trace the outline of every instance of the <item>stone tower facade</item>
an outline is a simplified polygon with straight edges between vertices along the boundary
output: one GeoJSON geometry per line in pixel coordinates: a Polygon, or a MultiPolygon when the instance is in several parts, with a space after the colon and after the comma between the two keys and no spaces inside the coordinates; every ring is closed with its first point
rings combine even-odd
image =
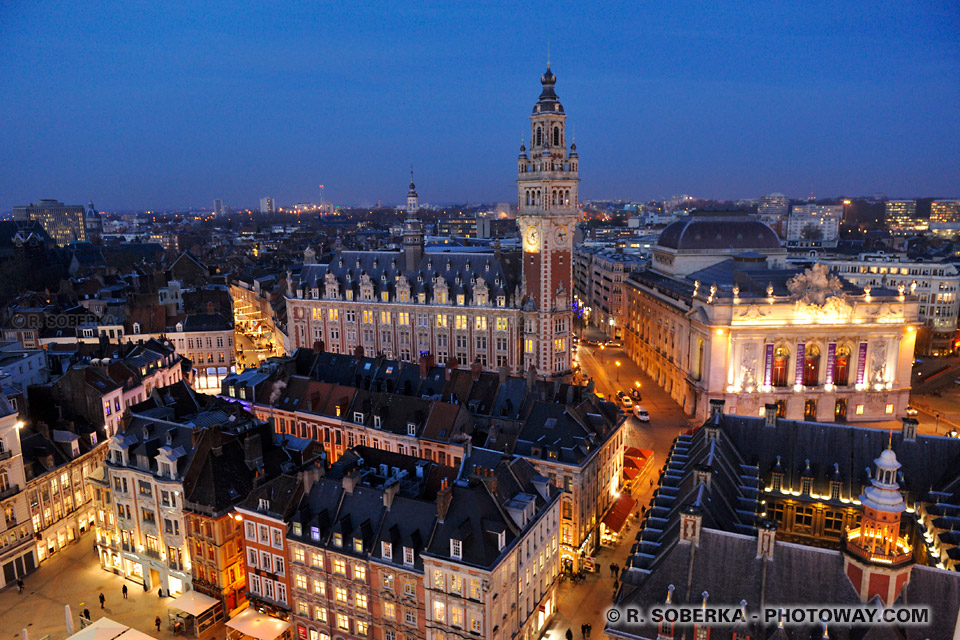
{"type": "Polygon", "coordinates": [[[522,144],[518,161],[518,223],[523,247],[523,360],[525,370],[535,366],[540,375],[550,375],[569,371],[571,367],[572,319],[572,240],[578,217],[578,157],[575,144],[571,144],[568,151],[565,128],[566,115],[554,89],[556,79],[549,66],[541,78],[542,90],[531,116],[530,154],[522,144]]]}

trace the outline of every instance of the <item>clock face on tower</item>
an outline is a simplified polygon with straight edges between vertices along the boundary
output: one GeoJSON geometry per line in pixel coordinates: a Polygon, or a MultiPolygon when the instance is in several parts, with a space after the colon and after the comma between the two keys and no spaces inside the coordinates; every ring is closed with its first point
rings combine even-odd
{"type": "Polygon", "coordinates": [[[528,248],[532,249],[536,249],[538,245],[539,239],[539,230],[535,227],[529,227],[527,231],[527,242],[528,248]]]}
{"type": "Polygon", "coordinates": [[[559,226],[556,231],[555,236],[557,244],[562,246],[566,244],[567,239],[568,235],[566,227],[562,226],[559,226]]]}

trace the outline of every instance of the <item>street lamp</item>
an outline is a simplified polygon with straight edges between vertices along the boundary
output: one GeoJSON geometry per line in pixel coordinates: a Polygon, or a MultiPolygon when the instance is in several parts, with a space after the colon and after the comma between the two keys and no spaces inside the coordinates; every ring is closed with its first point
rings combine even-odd
{"type": "Polygon", "coordinates": [[[621,365],[620,361],[615,361],[617,376],[616,375],[616,380],[619,381],[619,368],[621,365]]]}
{"type": "Polygon", "coordinates": [[[601,362],[605,361],[604,360],[604,355],[605,345],[603,344],[600,345],[601,357],[601,362]]]}

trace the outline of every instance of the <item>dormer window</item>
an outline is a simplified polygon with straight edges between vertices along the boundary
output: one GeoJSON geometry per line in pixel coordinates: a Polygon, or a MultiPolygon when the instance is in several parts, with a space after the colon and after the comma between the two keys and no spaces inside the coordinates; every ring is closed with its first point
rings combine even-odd
{"type": "Polygon", "coordinates": [[[774,473],[772,479],[772,491],[782,491],[782,485],[783,473],[774,473]]]}
{"type": "Polygon", "coordinates": [[[500,307],[505,307],[505,296],[497,296],[497,306],[500,307]]]}
{"type": "Polygon", "coordinates": [[[355,552],[362,553],[363,551],[363,542],[361,538],[353,538],[353,547],[355,552]]]}
{"type": "Polygon", "coordinates": [[[831,483],[831,489],[830,500],[840,500],[840,495],[841,483],[835,481],[831,483]]]}
{"type": "Polygon", "coordinates": [[[320,538],[319,529],[318,527],[311,527],[311,538],[315,541],[319,541],[320,538]]]}
{"type": "Polygon", "coordinates": [[[812,478],[806,477],[801,479],[801,494],[806,495],[810,495],[812,487],[812,478]]]}
{"type": "Polygon", "coordinates": [[[179,332],[183,332],[183,326],[182,322],[178,322],[176,325],[176,331],[179,332]]]}
{"type": "Polygon", "coordinates": [[[343,541],[342,534],[338,532],[333,534],[333,541],[334,545],[338,547],[342,547],[343,541]]]}
{"type": "Polygon", "coordinates": [[[139,322],[134,322],[133,325],[133,333],[136,334],[140,334],[141,332],[141,326],[139,322]]]}
{"type": "Polygon", "coordinates": [[[418,296],[418,302],[422,304],[426,303],[426,294],[424,293],[419,293],[418,296]]]}
{"type": "Polygon", "coordinates": [[[374,427],[376,428],[380,428],[381,426],[381,417],[379,416],[374,416],[373,421],[374,427]]]}
{"type": "Polygon", "coordinates": [[[409,547],[403,547],[403,561],[405,565],[414,565],[414,550],[409,547]]]}
{"type": "Polygon", "coordinates": [[[386,559],[392,559],[392,544],[388,542],[384,541],[381,544],[381,556],[386,559]]]}
{"type": "Polygon", "coordinates": [[[260,498],[258,505],[258,511],[269,511],[270,506],[270,502],[268,499],[260,498]]]}
{"type": "Polygon", "coordinates": [[[502,550],[505,546],[506,540],[506,532],[501,530],[498,534],[498,550],[502,550]]]}
{"type": "Polygon", "coordinates": [[[458,294],[457,297],[457,304],[462,307],[465,303],[465,295],[463,294],[458,294]]]}
{"type": "Polygon", "coordinates": [[[407,423],[407,434],[410,436],[415,436],[416,434],[416,424],[411,422],[412,423],[407,423]]]}
{"type": "Polygon", "coordinates": [[[462,559],[462,541],[457,539],[450,539],[450,554],[451,558],[458,559],[462,559]]]}
{"type": "Polygon", "coordinates": [[[294,522],[292,526],[293,534],[296,536],[301,536],[302,534],[302,524],[298,522],[294,522]]]}
{"type": "Polygon", "coordinates": [[[389,300],[389,295],[388,291],[385,291],[381,292],[381,301],[384,302],[388,302],[389,300]]]}
{"type": "Polygon", "coordinates": [[[354,412],[353,417],[353,422],[354,422],[358,424],[362,424],[364,420],[364,418],[363,413],[359,412],[354,412]]]}

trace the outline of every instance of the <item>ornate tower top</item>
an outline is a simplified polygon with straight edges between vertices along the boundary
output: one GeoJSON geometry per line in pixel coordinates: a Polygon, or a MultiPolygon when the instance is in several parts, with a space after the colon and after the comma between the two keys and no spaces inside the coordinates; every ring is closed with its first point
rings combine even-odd
{"type": "Polygon", "coordinates": [[[563,108],[554,89],[556,78],[552,72],[548,61],[546,72],[541,76],[542,91],[537,102],[533,109],[534,114],[548,113],[563,114],[563,108]]]}
{"type": "Polygon", "coordinates": [[[410,174],[411,178],[409,186],[408,197],[417,197],[416,189],[413,178],[413,170],[411,166],[410,174]]]}

